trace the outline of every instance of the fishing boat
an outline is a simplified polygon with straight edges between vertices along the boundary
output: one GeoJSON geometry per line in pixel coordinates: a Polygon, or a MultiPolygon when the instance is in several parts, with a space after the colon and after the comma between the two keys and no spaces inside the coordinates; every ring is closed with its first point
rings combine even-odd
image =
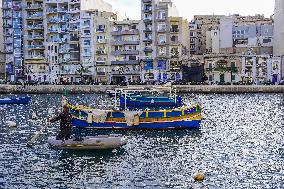
{"type": "Polygon", "coordinates": [[[164,91],[161,90],[161,88],[154,87],[150,88],[149,87],[143,88],[139,87],[125,88],[119,88],[115,89],[114,93],[116,105],[118,103],[116,98],[119,97],[120,110],[139,110],[148,108],[149,109],[156,109],[154,110],[161,109],[170,109],[180,107],[183,105],[183,101],[181,96],[176,95],[176,91],[175,89],[173,93],[172,91],[172,87],[171,86],[167,87],[164,87],[163,90],[165,90],[165,89],[169,91],[169,96],[165,95],[164,96],[164,91]]]}
{"type": "Polygon", "coordinates": [[[154,109],[165,108],[169,109],[170,108],[181,107],[182,105],[182,97],[180,96],[170,97],[160,96],[152,96],[134,95],[130,95],[126,97],[122,96],[120,98],[120,109],[123,110],[125,109],[125,104],[126,104],[128,109],[131,110],[147,108],[154,109]]]}
{"type": "MultiPolygon", "coordinates": [[[[164,130],[195,129],[200,127],[201,121],[201,108],[199,104],[188,105],[181,107],[176,107],[168,109],[164,107],[159,107],[157,101],[155,102],[158,97],[156,98],[151,98],[155,100],[151,105],[153,107],[158,106],[158,109],[154,108],[150,109],[146,106],[147,104],[140,99],[139,106],[144,104],[144,108],[132,110],[128,105],[129,101],[125,100],[123,103],[115,98],[115,104],[112,110],[103,110],[92,107],[81,105],[73,105],[71,102],[70,104],[66,98],[62,103],[69,106],[72,117],[73,115],[72,124],[73,126],[79,128],[88,128],[102,130],[164,130]]],[[[133,90],[134,89],[123,89],[123,91],[119,93],[126,99],[133,95],[133,90]]],[[[177,100],[177,95],[174,95],[174,101],[175,105],[179,103],[176,103],[182,99],[177,100]]],[[[167,97],[159,97],[165,101],[169,101],[169,99],[173,97],[165,98],[167,97]]],[[[135,94],[140,91],[139,90],[136,89],[135,94]]],[[[171,91],[170,92],[170,96],[172,96],[171,91]]],[[[117,91],[115,95],[117,98],[117,91]]],[[[138,104],[137,102],[133,107],[138,104]]]]}
{"type": "Polygon", "coordinates": [[[195,129],[200,127],[201,119],[201,107],[197,104],[191,106],[187,108],[179,108],[168,110],[153,110],[131,111],[109,110],[102,110],[94,109],[90,107],[80,106],[75,106],[68,104],[70,108],[71,114],[73,115],[72,124],[74,127],[83,128],[88,128],[102,130],[152,130],[191,129],[195,129]]]}
{"type": "Polygon", "coordinates": [[[28,97],[28,96],[26,97],[10,98],[4,98],[0,99],[0,105],[3,104],[1,105],[6,104],[28,104],[30,102],[31,98],[32,97],[28,97]]]}
{"type": "Polygon", "coordinates": [[[116,149],[121,147],[127,143],[127,139],[126,138],[119,135],[98,135],[100,136],[84,137],[80,140],[71,139],[63,141],[61,140],[57,140],[54,138],[49,138],[48,140],[48,144],[49,144],[51,148],[63,150],[99,150],[116,149]]]}

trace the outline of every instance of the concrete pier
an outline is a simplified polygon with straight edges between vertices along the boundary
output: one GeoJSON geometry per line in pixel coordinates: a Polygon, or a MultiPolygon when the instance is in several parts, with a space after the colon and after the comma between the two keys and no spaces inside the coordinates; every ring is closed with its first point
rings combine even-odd
{"type": "MultiPolygon", "coordinates": [[[[68,94],[80,94],[84,93],[86,94],[99,93],[103,93],[107,90],[116,88],[118,86],[106,85],[65,85],[67,86],[59,85],[47,85],[25,86],[25,87],[18,85],[0,85],[0,93],[3,94],[61,94],[64,86],[67,90],[68,94]]],[[[284,93],[284,85],[274,86],[275,85],[269,86],[241,86],[243,85],[238,86],[232,85],[228,86],[212,85],[180,85],[176,86],[177,92],[184,93],[221,93],[219,94],[228,93],[284,93]]],[[[134,87],[139,87],[137,86],[131,86],[134,87]]],[[[152,86],[146,86],[151,87],[152,86]]]]}

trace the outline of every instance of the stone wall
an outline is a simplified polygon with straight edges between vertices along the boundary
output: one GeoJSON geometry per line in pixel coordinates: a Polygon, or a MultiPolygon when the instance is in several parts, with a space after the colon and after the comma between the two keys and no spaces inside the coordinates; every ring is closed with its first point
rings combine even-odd
{"type": "MultiPolygon", "coordinates": [[[[92,86],[84,85],[80,86],[80,85],[57,86],[51,85],[29,86],[24,86],[26,87],[21,86],[11,85],[0,85],[0,93],[5,94],[49,94],[54,93],[61,94],[64,86],[67,90],[67,94],[96,93],[103,93],[107,90],[116,88],[116,86],[106,85],[96,85],[92,86]]],[[[284,85],[274,86],[230,86],[208,85],[183,85],[179,86],[176,86],[177,92],[184,93],[284,93],[284,85]]],[[[151,88],[151,85],[146,87],[151,88]]]]}

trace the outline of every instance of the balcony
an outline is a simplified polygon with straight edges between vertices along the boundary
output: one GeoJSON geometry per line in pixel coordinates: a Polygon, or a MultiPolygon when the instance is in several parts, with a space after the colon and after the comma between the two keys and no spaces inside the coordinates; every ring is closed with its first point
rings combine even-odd
{"type": "Polygon", "coordinates": [[[44,40],[44,35],[29,35],[28,38],[28,40],[44,40]]]}
{"type": "Polygon", "coordinates": [[[58,3],[58,0],[46,0],[46,3],[49,4],[54,4],[58,3]]]}
{"type": "Polygon", "coordinates": [[[130,70],[123,68],[122,70],[118,71],[113,71],[111,72],[113,76],[114,75],[140,75],[141,73],[140,72],[142,71],[138,70],[130,70]]]}
{"type": "Polygon", "coordinates": [[[143,39],[143,42],[152,42],[152,39],[150,38],[147,38],[143,39]]]}
{"type": "Polygon", "coordinates": [[[112,40],[111,45],[139,45],[140,42],[138,41],[123,41],[117,40],[119,41],[113,41],[112,40]]]}
{"type": "Polygon", "coordinates": [[[48,28],[48,33],[57,33],[58,32],[58,28],[48,28]]]}
{"type": "Polygon", "coordinates": [[[57,23],[59,19],[57,17],[53,17],[49,19],[46,21],[49,23],[57,23]]]}
{"type": "Polygon", "coordinates": [[[13,33],[11,32],[4,32],[4,37],[9,37],[13,35],[13,33]]]}
{"type": "Polygon", "coordinates": [[[147,17],[143,19],[144,23],[151,23],[152,21],[152,17],[147,17]]]}
{"type": "Polygon", "coordinates": [[[145,4],[153,3],[152,2],[152,0],[143,0],[142,2],[145,4]]]}
{"type": "Polygon", "coordinates": [[[145,7],[143,10],[144,13],[151,13],[152,11],[152,7],[148,6],[150,7],[145,7]]]}
{"type": "Polygon", "coordinates": [[[70,4],[80,4],[80,0],[71,0],[72,1],[68,3],[70,4]]]}
{"type": "Polygon", "coordinates": [[[69,48],[60,48],[59,50],[59,54],[69,54],[70,52],[69,48]]]}
{"type": "Polygon", "coordinates": [[[107,55],[106,51],[104,50],[97,50],[96,53],[96,55],[107,55]]]}
{"type": "Polygon", "coordinates": [[[91,57],[92,56],[91,52],[83,52],[82,55],[84,57],[91,57]]]}
{"type": "Polygon", "coordinates": [[[45,59],[45,57],[41,55],[29,55],[24,58],[27,60],[41,60],[45,59]]]}
{"type": "Polygon", "coordinates": [[[115,36],[120,35],[139,35],[139,30],[125,30],[121,31],[117,31],[111,32],[111,35],[115,36]]]}
{"type": "Polygon", "coordinates": [[[167,45],[169,44],[165,41],[158,41],[157,44],[158,46],[162,46],[167,45]]]}
{"type": "Polygon", "coordinates": [[[2,9],[5,9],[3,10],[7,9],[11,9],[12,7],[12,3],[3,3],[3,5],[2,9]]]}
{"type": "Polygon", "coordinates": [[[160,53],[160,55],[159,53],[157,57],[160,58],[167,58],[165,59],[169,58],[169,55],[165,53],[160,53]]]}
{"type": "Polygon", "coordinates": [[[106,39],[98,39],[97,42],[97,44],[105,44],[109,41],[106,39]]]}
{"type": "Polygon", "coordinates": [[[151,33],[152,32],[152,28],[146,28],[146,29],[142,31],[145,33],[151,33]]]}
{"type": "Polygon", "coordinates": [[[127,60],[123,61],[111,61],[111,65],[139,65],[139,61],[137,60],[127,60]]]}
{"type": "Polygon", "coordinates": [[[43,20],[43,14],[35,14],[31,15],[28,15],[26,19],[31,20],[43,20]]]}
{"type": "Polygon", "coordinates": [[[44,28],[42,24],[37,24],[39,25],[27,25],[27,30],[43,30],[44,28]]]}
{"type": "Polygon", "coordinates": [[[153,51],[152,47],[145,47],[144,50],[144,52],[153,52],[153,51]]]}
{"type": "Polygon", "coordinates": [[[78,47],[74,48],[70,47],[70,52],[80,52],[80,48],[78,47]]]}
{"type": "Polygon", "coordinates": [[[214,68],[210,67],[212,68],[206,68],[206,72],[227,72],[238,73],[238,68],[236,67],[218,67],[214,68]]]}
{"type": "Polygon", "coordinates": [[[166,19],[166,17],[157,17],[157,21],[165,21],[166,19]]]}
{"type": "Polygon", "coordinates": [[[96,29],[96,33],[105,33],[106,31],[106,29],[96,29]]]}
{"type": "Polygon", "coordinates": [[[176,40],[172,41],[171,40],[171,45],[180,45],[182,43],[180,41],[176,40]]]}
{"type": "Polygon", "coordinates": [[[47,14],[52,14],[57,13],[57,8],[48,8],[46,11],[47,14]]]}
{"type": "Polygon", "coordinates": [[[8,54],[13,53],[13,49],[11,48],[5,48],[4,51],[4,53],[8,54]]]}
{"type": "Polygon", "coordinates": [[[13,43],[13,39],[11,38],[7,39],[5,39],[4,42],[4,44],[12,44],[13,43]]]}
{"type": "Polygon", "coordinates": [[[171,28],[170,33],[178,33],[179,31],[179,29],[177,28],[171,28]]]}
{"type": "Polygon", "coordinates": [[[110,53],[114,56],[125,55],[139,55],[139,51],[137,50],[119,50],[115,51],[113,51],[110,53]]]}
{"type": "Polygon", "coordinates": [[[3,17],[4,19],[8,19],[12,18],[12,14],[4,14],[3,17]]]}
{"type": "Polygon", "coordinates": [[[27,10],[42,10],[43,9],[43,5],[41,4],[30,4],[32,5],[28,5],[24,8],[27,10]]]}
{"type": "Polygon", "coordinates": [[[80,12],[80,8],[79,7],[77,8],[73,8],[69,9],[68,13],[73,14],[79,13],[80,12]]]}
{"type": "Polygon", "coordinates": [[[12,28],[12,24],[3,24],[3,27],[6,28],[12,28]]]}
{"type": "Polygon", "coordinates": [[[45,49],[44,45],[27,45],[27,47],[26,45],[27,49],[36,50],[34,49],[39,49],[40,50],[45,49]]]}
{"type": "Polygon", "coordinates": [[[156,31],[159,33],[163,33],[167,32],[167,29],[165,28],[161,28],[156,31]]]}

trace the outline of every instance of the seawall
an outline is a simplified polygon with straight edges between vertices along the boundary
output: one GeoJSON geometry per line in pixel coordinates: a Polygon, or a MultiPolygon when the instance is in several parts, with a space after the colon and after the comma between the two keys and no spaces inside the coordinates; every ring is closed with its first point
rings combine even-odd
{"type": "MultiPolygon", "coordinates": [[[[25,86],[25,87],[18,85],[0,85],[0,93],[3,94],[57,94],[61,94],[64,86],[67,90],[68,94],[95,93],[103,93],[107,90],[116,88],[118,86],[106,85],[65,85],[67,86],[59,85],[47,85],[25,86]]],[[[274,86],[247,86],[239,85],[241,86],[233,85],[226,86],[214,85],[176,85],[177,92],[184,93],[221,93],[219,94],[228,93],[284,93],[284,85],[274,86]]],[[[151,88],[151,85],[146,87],[151,88]]],[[[138,87],[137,85],[132,87],[138,87]]]]}

